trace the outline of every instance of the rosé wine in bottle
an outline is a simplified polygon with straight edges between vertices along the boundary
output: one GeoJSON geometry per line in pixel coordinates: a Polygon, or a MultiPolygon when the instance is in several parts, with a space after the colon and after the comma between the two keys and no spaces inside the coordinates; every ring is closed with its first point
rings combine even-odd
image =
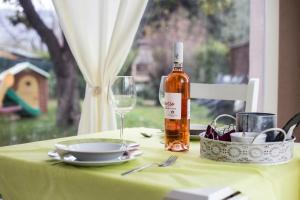
{"type": "Polygon", "coordinates": [[[168,75],[165,81],[165,146],[166,150],[173,151],[187,151],[189,148],[190,135],[189,131],[190,121],[190,84],[189,77],[183,70],[183,42],[176,42],[174,50],[174,63],[172,72],[168,75]]]}

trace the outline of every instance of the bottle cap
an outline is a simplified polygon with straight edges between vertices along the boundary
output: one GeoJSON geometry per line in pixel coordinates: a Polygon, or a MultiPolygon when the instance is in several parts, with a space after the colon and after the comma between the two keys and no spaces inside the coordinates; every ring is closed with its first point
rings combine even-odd
{"type": "Polygon", "coordinates": [[[181,42],[176,42],[174,46],[174,63],[183,63],[183,43],[181,42]]]}

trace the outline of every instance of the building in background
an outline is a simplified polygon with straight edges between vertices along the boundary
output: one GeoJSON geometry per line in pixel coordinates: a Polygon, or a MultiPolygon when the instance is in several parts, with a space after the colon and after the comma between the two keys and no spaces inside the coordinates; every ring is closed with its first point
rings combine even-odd
{"type": "Polygon", "coordinates": [[[147,38],[143,38],[138,41],[138,52],[136,57],[134,61],[133,61],[131,73],[134,78],[136,83],[148,83],[151,79],[149,72],[152,70],[154,70],[154,61],[151,47],[150,42],[147,38]]]}

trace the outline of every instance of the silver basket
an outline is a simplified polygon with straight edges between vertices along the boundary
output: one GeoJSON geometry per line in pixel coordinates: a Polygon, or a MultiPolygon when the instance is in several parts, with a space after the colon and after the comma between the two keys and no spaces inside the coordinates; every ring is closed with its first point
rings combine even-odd
{"type": "Polygon", "coordinates": [[[200,134],[200,153],[202,157],[212,160],[227,162],[240,163],[271,164],[269,165],[281,164],[289,162],[293,157],[294,146],[295,136],[291,139],[280,142],[271,142],[260,144],[249,144],[233,142],[229,142],[210,139],[204,137],[204,134],[200,134]]]}

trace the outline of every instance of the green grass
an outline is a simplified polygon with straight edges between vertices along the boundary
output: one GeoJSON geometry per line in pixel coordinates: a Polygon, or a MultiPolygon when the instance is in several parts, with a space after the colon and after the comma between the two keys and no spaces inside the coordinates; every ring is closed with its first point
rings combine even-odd
{"type": "MultiPolygon", "coordinates": [[[[64,130],[57,127],[55,123],[56,109],[56,101],[50,101],[48,105],[48,113],[45,113],[40,116],[36,118],[27,118],[23,119],[13,120],[8,117],[0,117],[0,146],[16,144],[29,142],[49,139],[69,136],[76,135],[76,129],[68,129],[64,130]]],[[[125,127],[140,127],[159,128],[163,128],[164,119],[163,112],[163,108],[159,106],[145,106],[137,105],[134,109],[125,116],[125,127]]],[[[208,110],[204,107],[198,106],[194,103],[191,103],[191,123],[199,123],[206,124],[212,120],[206,118],[208,110]]]]}
{"type": "MultiPolygon", "coordinates": [[[[131,112],[126,115],[125,116],[125,127],[144,127],[159,128],[163,128],[164,124],[164,119],[163,108],[159,106],[145,106],[137,105],[131,112]]],[[[211,122],[211,119],[207,118],[207,115],[208,111],[205,107],[196,105],[196,103],[192,102],[191,105],[191,123],[195,123],[206,124],[211,122]]]]}
{"type": "Polygon", "coordinates": [[[40,116],[36,118],[12,119],[12,116],[4,116],[0,117],[0,146],[16,144],[29,142],[49,139],[62,137],[74,135],[76,134],[76,130],[70,129],[63,130],[57,127],[55,123],[56,109],[56,101],[50,101],[48,105],[48,113],[45,113],[40,116]]]}
{"type": "Polygon", "coordinates": [[[133,110],[126,115],[125,116],[125,127],[137,127],[137,126],[141,127],[160,128],[163,126],[163,111],[162,107],[156,106],[136,106],[133,110]]]}

